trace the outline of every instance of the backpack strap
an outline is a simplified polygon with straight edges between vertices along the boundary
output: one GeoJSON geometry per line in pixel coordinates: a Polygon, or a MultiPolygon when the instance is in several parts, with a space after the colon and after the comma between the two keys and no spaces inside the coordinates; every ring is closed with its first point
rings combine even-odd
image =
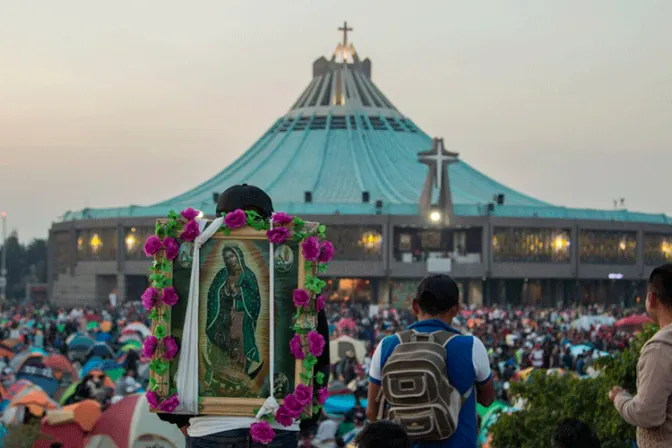
{"type": "Polygon", "coordinates": [[[461,334],[445,330],[441,330],[431,334],[434,342],[445,347],[446,347],[449,342],[455,337],[461,334]]]}
{"type": "Polygon", "coordinates": [[[418,333],[413,330],[407,330],[397,333],[396,335],[399,340],[400,344],[406,344],[414,341],[414,336],[418,333]]]}

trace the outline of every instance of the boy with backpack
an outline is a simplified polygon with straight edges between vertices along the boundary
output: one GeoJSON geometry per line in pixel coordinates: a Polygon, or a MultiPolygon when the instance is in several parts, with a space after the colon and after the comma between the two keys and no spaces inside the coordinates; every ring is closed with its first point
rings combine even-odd
{"type": "Polygon", "coordinates": [[[495,399],[487,350],[478,337],[462,335],[450,325],[459,311],[459,289],[456,283],[450,276],[440,274],[427,276],[419,285],[412,307],[418,320],[405,331],[385,338],[377,347],[371,362],[367,416],[372,421],[388,419],[402,425],[415,447],[477,448],[477,433],[476,402],[488,407],[495,399]]]}

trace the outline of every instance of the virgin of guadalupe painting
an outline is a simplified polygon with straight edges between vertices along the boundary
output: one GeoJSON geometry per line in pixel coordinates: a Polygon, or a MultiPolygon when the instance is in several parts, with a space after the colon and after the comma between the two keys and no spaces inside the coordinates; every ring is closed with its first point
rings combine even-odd
{"type": "MultiPolygon", "coordinates": [[[[293,327],[296,310],[293,303],[293,291],[305,282],[304,260],[298,242],[290,241],[272,248],[264,232],[246,228],[236,230],[229,235],[217,233],[201,247],[199,257],[194,259],[194,243],[181,242],[178,256],[172,263],[171,284],[181,300],[170,311],[170,335],[181,342],[187,313],[192,268],[195,263],[199,266],[198,320],[198,374],[199,412],[205,415],[225,415],[253,417],[269,395],[271,382],[276,399],[280,400],[299,384],[307,384],[301,374],[306,372],[303,364],[287,354],[290,340],[294,335],[293,327]],[[273,303],[273,321],[271,322],[271,299],[273,303]],[[271,381],[271,366],[274,374],[271,381]]],[[[176,385],[176,376],[182,352],[171,363],[169,372],[164,376],[153,375],[166,393],[176,385]]]]}
{"type": "MultiPolygon", "coordinates": [[[[217,347],[228,359],[228,367],[237,369],[253,379],[261,372],[263,365],[260,361],[260,355],[256,340],[256,331],[261,309],[261,298],[259,284],[256,276],[252,270],[246,265],[244,253],[238,246],[223,246],[222,253],[224,266],[215,276],[208,290],[207,297],[207,308],[206,333],[210,343],[217,347]]],[[[210,371],[207,376],[213,376],[210,371]]]]}
{"type": "Polygon", "coordinates": [[[270,246],[266,239],[211,238],[201,249],[199,330],[200,335],[199,348],[200,355],[199,370],[200,390],[203,397],[259,397],[269,372],[269,292],[270,270],[269,266],[270,246]]]}

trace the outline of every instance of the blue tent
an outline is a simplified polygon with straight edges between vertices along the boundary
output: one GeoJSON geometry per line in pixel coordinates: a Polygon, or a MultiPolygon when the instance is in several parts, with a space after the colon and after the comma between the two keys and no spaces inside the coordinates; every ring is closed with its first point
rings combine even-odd
{"type": "Polygon", "coordinates": [[[34,384],[42,388],[52,398],[59,386],[59,382],[55,378],[39,375],[35,375],[20,373],[16,375],[16,379],[23,379],[29,381],[34,384]]]}
{"type": "Polygon", "coordinates": [[[99,342],[90,347],[87,354],[87,358],[97,357],[103,359],[115,359],[114,353],[110,347],[104,342],[99,342]]]}

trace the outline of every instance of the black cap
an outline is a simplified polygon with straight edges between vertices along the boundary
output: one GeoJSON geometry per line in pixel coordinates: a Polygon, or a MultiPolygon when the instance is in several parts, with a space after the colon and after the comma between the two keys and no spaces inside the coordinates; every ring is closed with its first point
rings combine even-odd
{"type": "Polygon", "coordinates": [[[256,211],[264,218],[270,218],[273,212],[273,204],[271,199],[261,188],[245,184],[232,186],[218,196],[216,212],[218,217],[223,213],[228,213],[238,209],[247,210],[252,210],[256,211]]]}
{"type": "Polygon", "coordinates": [[[459,288],[456,282],[451,276],[443,274],[436,274],[425,277],[418,286],[416,300],[421,309],[431,315],[436,315],[449,310],[459,304],[459,288]]]}

